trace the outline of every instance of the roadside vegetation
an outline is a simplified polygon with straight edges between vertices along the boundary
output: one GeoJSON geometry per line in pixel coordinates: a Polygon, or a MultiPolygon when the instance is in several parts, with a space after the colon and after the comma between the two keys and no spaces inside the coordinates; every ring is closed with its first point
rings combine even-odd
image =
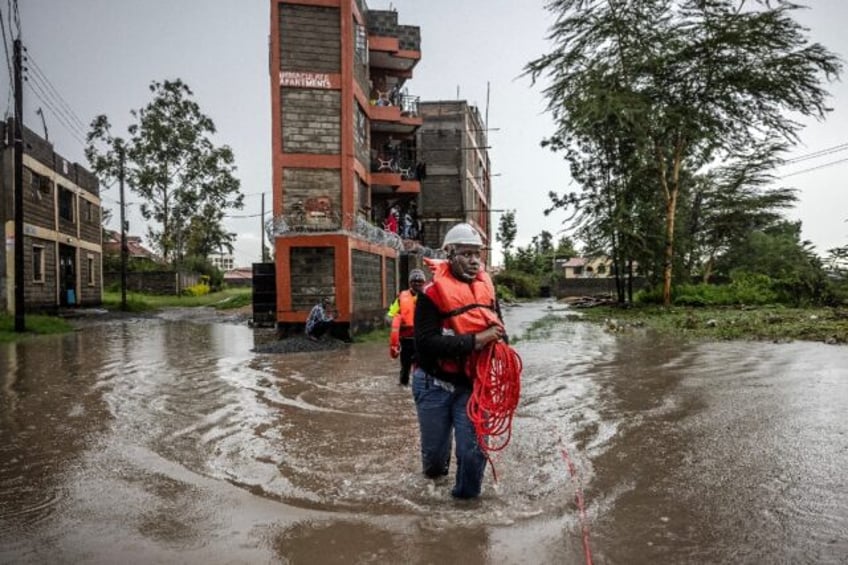
{"type": "Polygon", "coordinates": [[[22,333],[15,332],[14,316],[5,314],[0,314],[0,342],[10,342],[38,335],[44,335],[70,332],[74,328],[66,321],[57,317],[41,315],[26,315],[25,320],[26,332],[22,333]]]}
{"type": "Polygon", "coordinates": [[[662,334],[694,339],[721,340],[819,341],[832,344],[848,344],[848,309],[824,308],[794,308],[777,305],[749,307],[675,307],[650,306],[628,309],[606,306],[581,309],[580,319],[604,324],[607,330],[617,333],[631,331],[635,328],[646,328],[662,334]]]}
{"type": "MultiPolygon", "coordinates": [[[[219,291],[196,295],[184,295],[180,296],[168,295],[158,295],[127,292],[127,309],[131,312],[138,312],[153,311],[165,308],[180,307],[212,307],[218,309],[233,309],[243,307],[252,304],[252,288],[228,288],[219,291]]],[[[103,291],[103,307],[112,310],[120,310],[121,304],[121,291],[103,291]]]]}

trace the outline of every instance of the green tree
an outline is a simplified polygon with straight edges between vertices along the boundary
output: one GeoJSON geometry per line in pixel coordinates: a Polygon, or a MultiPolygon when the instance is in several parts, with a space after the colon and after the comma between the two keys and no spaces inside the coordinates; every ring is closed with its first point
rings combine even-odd
{"type": "Polygon", "coordinates": [[[827,282],[823,265],[809,242],[801,239],[801,222],[781,221],[767,228],[749,233],[745,239],[716,261],[716,271],[728,279],[736,278],[740,272],[758,275],[767,275],[772,281],[772,289],[777,292],[780,302],[802,305],[822,302],[826,297],[827,282]]]}
{"type": "Polygon", "coordinates": [[[690,275],[695,269],[699,269],[702,281],[709,282],[716,258],[744,242],[752,231],[764,230],[784,220],[780,211],[793,207],[797,200],[795,191],[788,188],[766,189],[775,180],[774,171],[780,160],[776,158],[778,151],[771,147],[754,147],[745,158],[715,168],[693,182],[694,196],[690,204],[684,211],[685,240],[687,245],[686,275],[690,275]]]}
{"type": "Polygon", "coordinates": [[[500,218],[496,235],[496,240],[501,244],[504,257],[504,264],[507,269],[510,269],[511,255],[511,250],[514,244],[515,239],[517,235],[517,226],[515,218],[515,212],[511,210],[504,213],[500,218]]]}
{"type": "MultiPolygon", "coordinates": [[[[800,124],[788,115],[823,117],[827,111],[822,79],[836,79],[842,67],[837,56],[818,44],[808,42],[804,29],[790,15],[802,6],[788,1],[702,0],[553,0],[548,6],[557,18],[550,35],[555,45],[551,53],[530,62],[525,69],[535,80],[544,75],[551,79],[545,93],[555,123],[554,146],[580,152],[580,143],[592,150],[610,146],[610,134],[591,136],[599,124],[616,126],[621,133],[614,140],[632,144],[633,159],[617,159],[617,165],[651,167],[655,181],[652,185],[662,199],[664,220],[662,261],[663,303],[670,304],[674,263],[682,263],[675,250],[679,200],[692,192],[685,182],[710,163],[732,160],[751,147],[778,138],[794,141],[800,124]]],[[[636,175],[623,175],[625,182],[636,175]]]]}
{"type": "Polygon", "coordinates": [[[206,256],[212,250],[227,249],[230,253],[235,236],[222,228],[226,209],[239,209],[243,207],[243,196],[239,193],[240,183],[235,176],[234,156],[229,146],[215,146],[210,138],[216,131],[213,121],[201,111],[189,87],[179,79],[172,81],[152,82],[149,88],[153,98],[145,107],[130,112],[134,120],[128,128],[129,140],[113,136],[108,118],[102,114],[93,120],[87,139],[86,155],[96,173],[114,178],[119,165],[120,150],[124,149],[126,157],[126,176],[129,186],[142,200],[140,210],[144,219],[148,221],[148,237],[165,261],[179,260],[188,253],[206,256]]]}

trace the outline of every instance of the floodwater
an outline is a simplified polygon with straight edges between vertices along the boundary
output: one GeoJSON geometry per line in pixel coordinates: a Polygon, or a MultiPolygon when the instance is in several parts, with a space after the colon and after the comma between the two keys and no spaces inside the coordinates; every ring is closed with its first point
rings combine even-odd
{"type": "Polygon", "coordinates": [[[507,325],[526,366],[511,444],[495,458],[497,484],[488,470],[483,495],[478,501],[452,501],[449,478],[431,481],[420,474],[416,421],[409,389],[397,385],[397,367],[384,344],[362,344],[321,353],[261,354],[250,351],[264,337],[243,325],[174,315],[89,324],[74,334],[0,346],[0,563],[261,563],[564,564],[599,563],[848,563],[848,347],[809,343],[683,343],[640,332],[610,335],[600,326],[567,319],[565,309],[541,302],[508,309],[507,325]]]}

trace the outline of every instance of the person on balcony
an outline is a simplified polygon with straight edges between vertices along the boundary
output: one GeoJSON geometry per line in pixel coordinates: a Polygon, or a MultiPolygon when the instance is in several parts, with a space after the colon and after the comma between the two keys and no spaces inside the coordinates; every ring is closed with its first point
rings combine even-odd
{"type": "Polygon", "coordinates": [[[384,229],[392,233],[398,233],[399,227],[399,211],[397,205],[393,205],[389,210],[384,225],[384,229]]]}

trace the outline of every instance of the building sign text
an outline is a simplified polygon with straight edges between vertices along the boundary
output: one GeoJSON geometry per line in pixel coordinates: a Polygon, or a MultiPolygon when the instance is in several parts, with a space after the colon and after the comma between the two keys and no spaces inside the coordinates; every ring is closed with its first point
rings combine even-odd
{"type": "Polygon", "coordinates": [[[280,76],[280,85],[283,86],[307,88],[311,88],[332,89],[330,75],[323,73],[301,72],[281,71],[280,76]]]}

